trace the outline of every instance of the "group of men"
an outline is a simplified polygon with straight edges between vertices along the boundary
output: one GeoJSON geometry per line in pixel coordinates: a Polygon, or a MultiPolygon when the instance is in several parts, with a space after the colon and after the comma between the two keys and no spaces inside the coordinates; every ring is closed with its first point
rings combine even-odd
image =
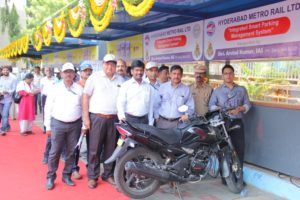
{"type": "MultiPolygon", "coordinates": [[[[87,74],[82,78],[83,82],[75,82],[75,69],[72,63],[67,63],[62,66],[62,81],[54,85],[48,94],[45,107],[45,125],[47,133],[51,136],[51,146],[48,161],[47,189],[53,189],[60,156],[64,149],[65,165],[63,172],[62,181],[68,185],[72,186],[76,185],[71,178],[72,170],[78,161],[74,156],[74,149],[81,134],[86,134],[87,138],[88,160],[87,168],[88,178],[88,187],[92,189],[97,187],[100,174],[100,155],[102,154],[104,160],[108,159],[112,154],[116,146],[117,131],[114,124],[119,121],[127,121],[147,124],[166,129],[176,128],[179,121],[187,121],[194,113],[205,115],[209,110],[230,105],[235,106],[235,110],[230,111],[233,123],[242,125],[242,115],[250,109],[251,105],[245,88],[234,83],[234,68],[230,65],[225,65],[222,70],[224,84],[214,91],[206,82],[206,65],[195,65],[195,83],[189,86],[182,83],[183,69],[180,65],[174,65],[169,69],[166,65],[159,68],[156,62],[149,62],[145,65],[141,60],[134,60],[131,64],[131,78],[126,73],[126,62],[122,60],[117,60],[113,54],[106,54],[103,59],[103,70],[87,74]],[[189,109],[183,113],[178,110],[181,105],[186,105],[189,109]],[[237,94],[228,98],[231,93],[237,94]]],[[[232,134],[233,142],[236,147],[241,160],[243,163],[244,136],[243,129],[232,134]]],[[[103,164],[104,170],[101,176],[103,181],[114,184],[113,173],[113,164],[103,164]]],[[[77,170],[77,178],[80,177],[77,170]]],[[[85,68],[91,70],[90,66],[85,68]]]]}

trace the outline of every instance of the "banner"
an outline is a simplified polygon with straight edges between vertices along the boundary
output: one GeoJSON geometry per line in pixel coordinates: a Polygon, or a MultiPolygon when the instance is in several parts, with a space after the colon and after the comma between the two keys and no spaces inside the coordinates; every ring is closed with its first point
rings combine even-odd
{"type": "Polygon", "coordinates": [[[107,43],[107,52],[113,54],[118,58],[120,58],[128,62],[134,60],[134,59],[138,59],[142,60],[143,56],[143,36],[141,35],[136,35],[136,36],[125,38],[108,42],[107,43]]]}
{"type": "Polygon", "coordinates": [[[197,61],[203,59],[203,21],[198,21],[200,22],[195,22],[170,28],[157,31],[144,34],[144,59],[147,61],[154,61],[160,63],[185,62],[193,61],[197,61]]]}
{"type": "Polygon", "coordinates": [[[98,60],[98,51],[96,46],[82,48],[70,50],[58,52],[56,53],[46,54],[42,56],[42,63],[44,67],[47,66],[60,68],[64,63],[69,62],[73,63],[75,66],[79,65],[81,61],[88,60],[98,60]]]}
{"type": "Polygon", "coordinates": [[[244,59],[267,58],[292,57],[300,56],[300,25],[299,21],[300,17],[300,4],[299,0],[290,0],[249,10],[232,14],[205,20],[204,25],[204,54],[206,60],[227,60],[244,59]]]}

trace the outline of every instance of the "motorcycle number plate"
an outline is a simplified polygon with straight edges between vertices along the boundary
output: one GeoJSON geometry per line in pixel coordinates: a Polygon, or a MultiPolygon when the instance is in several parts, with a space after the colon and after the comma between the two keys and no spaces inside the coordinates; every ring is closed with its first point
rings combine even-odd
{"type": "Polygon", "coordinates": [[[122,146],[124,142],[124,140],[122,139],[118,139],[117,145],[120,146],[122,146]]]}

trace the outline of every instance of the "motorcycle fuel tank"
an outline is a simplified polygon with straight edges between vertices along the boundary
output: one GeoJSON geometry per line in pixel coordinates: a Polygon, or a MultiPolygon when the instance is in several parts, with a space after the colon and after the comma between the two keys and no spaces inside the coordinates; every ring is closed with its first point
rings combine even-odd
{"type": "Polygon", "coordinates": [[[208,128],[204,126],[193,126],[184,131],[183,136],[181,142],[182,145],[188,144],[186,145],[196,142],[205,143],[209,144],[215,142],[217,139],[216,135],[211,133],[210,132],[208,128]]]}

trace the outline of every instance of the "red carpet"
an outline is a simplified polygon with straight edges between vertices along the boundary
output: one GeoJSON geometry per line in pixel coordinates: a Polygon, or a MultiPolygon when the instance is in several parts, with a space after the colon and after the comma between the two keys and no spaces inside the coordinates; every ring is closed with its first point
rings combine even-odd
{"type": "Polygon", "coordinates": [[[54,190],[48,191],[46,188],[46,181],[47,165],[43,165],[42,161],[46,138],[47,136],[42,133],[41,129],[35,126],[33,130],[34,135],[22,136],[19,133],[19,125],[17,120],[15,121],[10,121],[12,129],[4,136],[0,136],[0,200],[71,200],[82,200],[99,199],[104,200],[109,199],[118,200],[129,199],[121,193],[120,193],[112,186],[104,182],[100,181],[98,187],[92,190],[87,187],[86,169],[82,163],[80,163],[81,170],[80,171],[83,176],[83,180],[75,180],[76,186],[72,187],[65,185],[61,180],[61,174],[64,163],[60,162],[59,168],[57,172],[58,177],[55,182],[55,186],[54,190]]]}

